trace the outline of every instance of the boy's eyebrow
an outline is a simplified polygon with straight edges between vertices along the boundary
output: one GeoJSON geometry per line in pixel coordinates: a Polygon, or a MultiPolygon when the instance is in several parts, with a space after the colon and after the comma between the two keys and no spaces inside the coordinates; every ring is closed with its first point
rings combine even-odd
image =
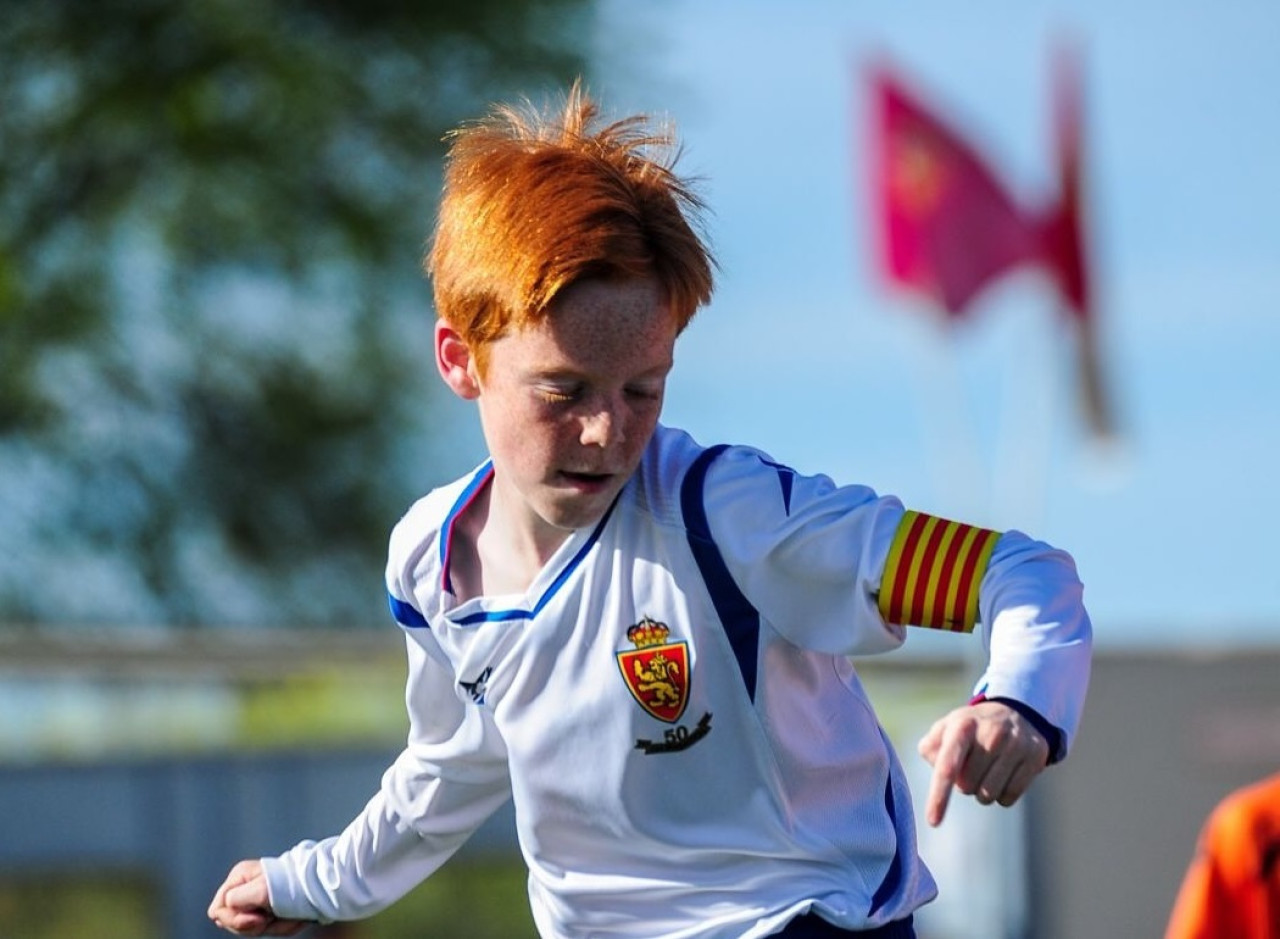
{"type": "Polygon", "coordinates": [[[562,366],[556,367],[534,368],[527,373],[529,378],[537,380],[553,380],[576,379],[581,378],[584,373],[578,370],[562,366]]]}
{"type": "Polygon", "coordinates": [[[633,377],[644,379],[654,377],[663,377],[671,371],[674,365],[673,359],[668,359],[663,362],[633,377]]]}

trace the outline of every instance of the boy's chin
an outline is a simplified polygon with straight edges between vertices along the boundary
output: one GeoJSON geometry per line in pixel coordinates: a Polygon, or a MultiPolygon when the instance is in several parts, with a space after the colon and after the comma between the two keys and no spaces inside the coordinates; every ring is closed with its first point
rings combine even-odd
{"type": "Polygon", "coordinates": [[[561,530],[570,531],[595,526],[605,514],[613,500],[614,492],[594,494],[590,496],[574,496],[557,498],[550,505],[546,506],[541,514],[544,520],[553,527],[561,530]]]}

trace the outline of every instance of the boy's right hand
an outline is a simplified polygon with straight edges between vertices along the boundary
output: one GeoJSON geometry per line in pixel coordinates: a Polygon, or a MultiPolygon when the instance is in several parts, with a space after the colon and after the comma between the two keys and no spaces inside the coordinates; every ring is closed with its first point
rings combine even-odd
{"type": "Polygon", "coordinates": [[[235,865],[217,891],[208,911],[209,918],[220,928],[237,935],[250,936],[293,936],[311,923],[301,920],[287,920],[276,918],[270,907],[267,885],[260,861],[244,860],[235,865]]]}

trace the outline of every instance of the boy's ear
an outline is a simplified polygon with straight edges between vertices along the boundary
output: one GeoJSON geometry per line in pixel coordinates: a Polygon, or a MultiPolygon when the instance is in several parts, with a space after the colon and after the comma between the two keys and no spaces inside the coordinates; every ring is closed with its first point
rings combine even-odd
{"type": "Polygon", "coordinates": [[[469,400],[480,396],[480,387],[474,359],[469,346],[455,329],[442,319],[436,321],[434,333],[434,349],[437,368],[446,385],[461,398],[469,400]]]}

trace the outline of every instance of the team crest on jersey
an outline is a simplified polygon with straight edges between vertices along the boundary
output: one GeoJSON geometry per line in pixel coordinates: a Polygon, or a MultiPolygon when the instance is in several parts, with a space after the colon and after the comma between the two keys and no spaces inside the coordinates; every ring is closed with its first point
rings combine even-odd
{"type": "Polygon", "coordinates": [[[628,629],[627,637],[636,648],[615,653],[623,677],[632,695],[645,711],[654,717],[667,723],[676,723],[684,712],[689,696],[689,655],[687,642],[667,642],[670,631],[667,626],[646,616],[637,624],[628,629]]]}

